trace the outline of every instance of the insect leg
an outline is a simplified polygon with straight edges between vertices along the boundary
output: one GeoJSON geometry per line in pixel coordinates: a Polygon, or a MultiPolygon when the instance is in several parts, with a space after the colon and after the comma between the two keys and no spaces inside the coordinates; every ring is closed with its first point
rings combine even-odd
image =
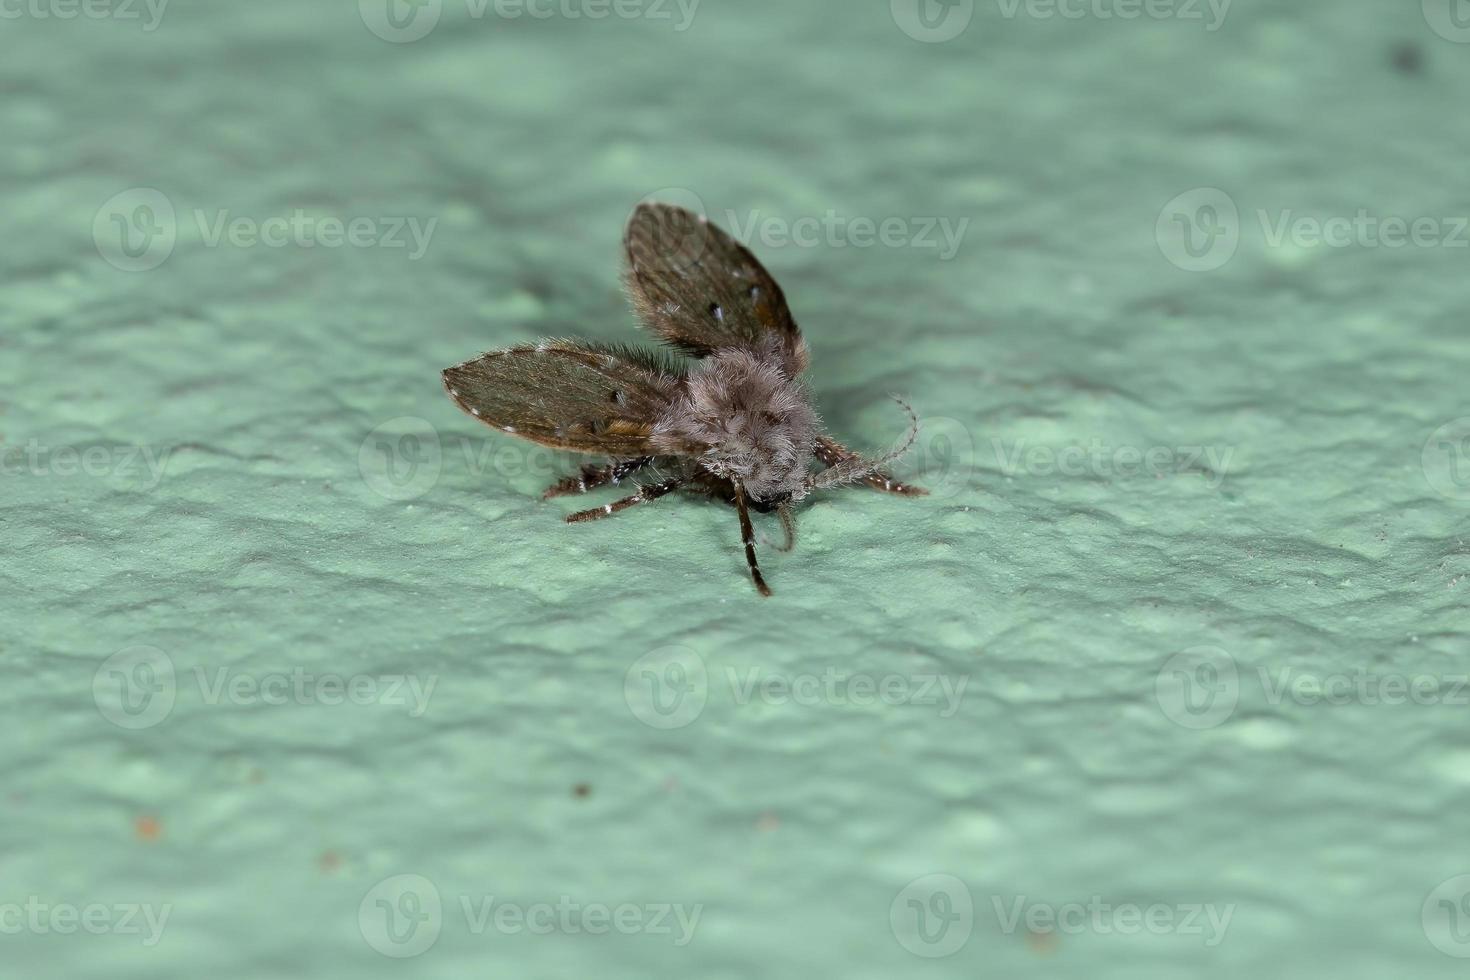
{"type": "Polygon", "coordinates": [[[553,484],[544,491],[543,500],[572,493],[580,493],[609,484],[616,484],[627,475],[652,462],[654,457],[649,456],[614,462],[602,467],[585,464],[578,475],[568,477],[553,484]]]}
{"type": "Polygon", "coordinates": [[[768,597],[773,594],[764,580],[758,565],[754,548],[754,535],[743,488],[736,482],[735,487],[735,501],[738,513],[747,563],[758,591],[764,596],[768,597]]]}
{"type": "MultiPolygon", "coordinates": [[[[927,495],[928,491],[920,487],[900,482],[887,472],[879,470],[863,478],[862,482],[868,486],[879,491],[909,496],[920,496],[927,495]]],[[[815,455],[824,468],[829,468],[847,459],[854,458],[859,455],[828,436],[818,436],[815,455]]]]}
{"type": "Polygon", "coordinates": [[[673,478],[662,482],[641,487],[637,493],[617,501],[594,508],[571,514],[565,519],[569,523],[574,523],[600,519],[637,504],[656,499],[676,489],[686,481],[682,478],[673,478]]]}

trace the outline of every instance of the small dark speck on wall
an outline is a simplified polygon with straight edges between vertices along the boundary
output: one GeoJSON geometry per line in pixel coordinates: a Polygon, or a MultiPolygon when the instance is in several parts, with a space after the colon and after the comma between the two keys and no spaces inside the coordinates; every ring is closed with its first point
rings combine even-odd
{"type": "Polygon", "coordinates": [[[1419,75],[1423,73],[1424,67],[1424,50],[1418,43],[1405,41],[1398,44],[1392,49],[1391,61],[1395,70],[1402,74],[1411,75],[1419,75]]]}

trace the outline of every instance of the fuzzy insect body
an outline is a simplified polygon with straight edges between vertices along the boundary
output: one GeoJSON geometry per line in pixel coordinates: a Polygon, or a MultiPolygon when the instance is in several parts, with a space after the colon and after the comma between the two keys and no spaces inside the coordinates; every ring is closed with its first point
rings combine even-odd
{"type": "Polygon", "coordinates": [[[810,356],[778,284],[746,248],[699,216],[669,205],[643,204],[634,212],[625,235],[628,294],[642,322],[684,358],[636,347],[555,339],[493,352],[443,371],[445,388],[463,411],[501,431],[550,447],[612,458],[605,467],[590,466],[546,489],[546,498],[614,484],[648,466],[673,474],[618,501],[569,515],[569,523],[598,519],[680,489],[712,496],[737,508],[748,566],[761,594],[770,595],[756,560],[749,509],[778,512],[785,532],[785,551],[794,544],[795,522],[791,505],[815,490],[859,482],[887,492],[918,496],[925,491],[899,482],[882,470],[906,450],[917,434],[917,420],[905,403],[911,425],[897,449],[875,459],[856,454],[825,434],[800,378],[810,356]]]}

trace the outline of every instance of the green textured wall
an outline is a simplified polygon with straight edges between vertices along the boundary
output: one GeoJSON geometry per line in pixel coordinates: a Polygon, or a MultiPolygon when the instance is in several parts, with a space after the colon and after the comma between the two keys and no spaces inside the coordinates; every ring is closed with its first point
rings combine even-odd
{"type": "Polygon", "coordinates": [[[955,0],[632,0],[217,2],[0,2],[0,515],[6,757],[0,805],[0,960],[11,977],[743,977],[1444,978],[1470,971],[1469,407],[1466,403],[1470,11],[1462,1],[955,0]],[[437,372],[486,349],[550,335],[632,340],[636,329],[617,286],[622,221],[648,195],[695,203],[744,234],[784,284],[815,353],[810,382],[827,425],[854,446],[885,447],[904,425],[887,392],[907,393],[927,424],[902,472],[936,491],[916,502],[853,489],[804,505],[798,550],[763,554],[775,598],[759,599],[745,575],[733,513],[709,501],[671,497],[600,523],[569,528],[538,490],[571,465],[479,427],[444,398],[437,372]]]}

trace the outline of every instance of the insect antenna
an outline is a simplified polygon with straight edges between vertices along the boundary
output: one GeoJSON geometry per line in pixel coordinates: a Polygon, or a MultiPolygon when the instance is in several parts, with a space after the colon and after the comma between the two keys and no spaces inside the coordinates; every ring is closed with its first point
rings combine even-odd
{"type": "Polygon", "coordinates": [[[887,466],[905,454],[916,439],[919,429],[919,419],[910,405],[901,396],[891,395],[893,399],[900,405],[909,416],[910,424],[903,438],[897,446],[880,457],[870,458],[858,456],[846,459],[827,469],[808,477],[806,483],[806,489],[822,489],[862,479],[887,466]]]}

